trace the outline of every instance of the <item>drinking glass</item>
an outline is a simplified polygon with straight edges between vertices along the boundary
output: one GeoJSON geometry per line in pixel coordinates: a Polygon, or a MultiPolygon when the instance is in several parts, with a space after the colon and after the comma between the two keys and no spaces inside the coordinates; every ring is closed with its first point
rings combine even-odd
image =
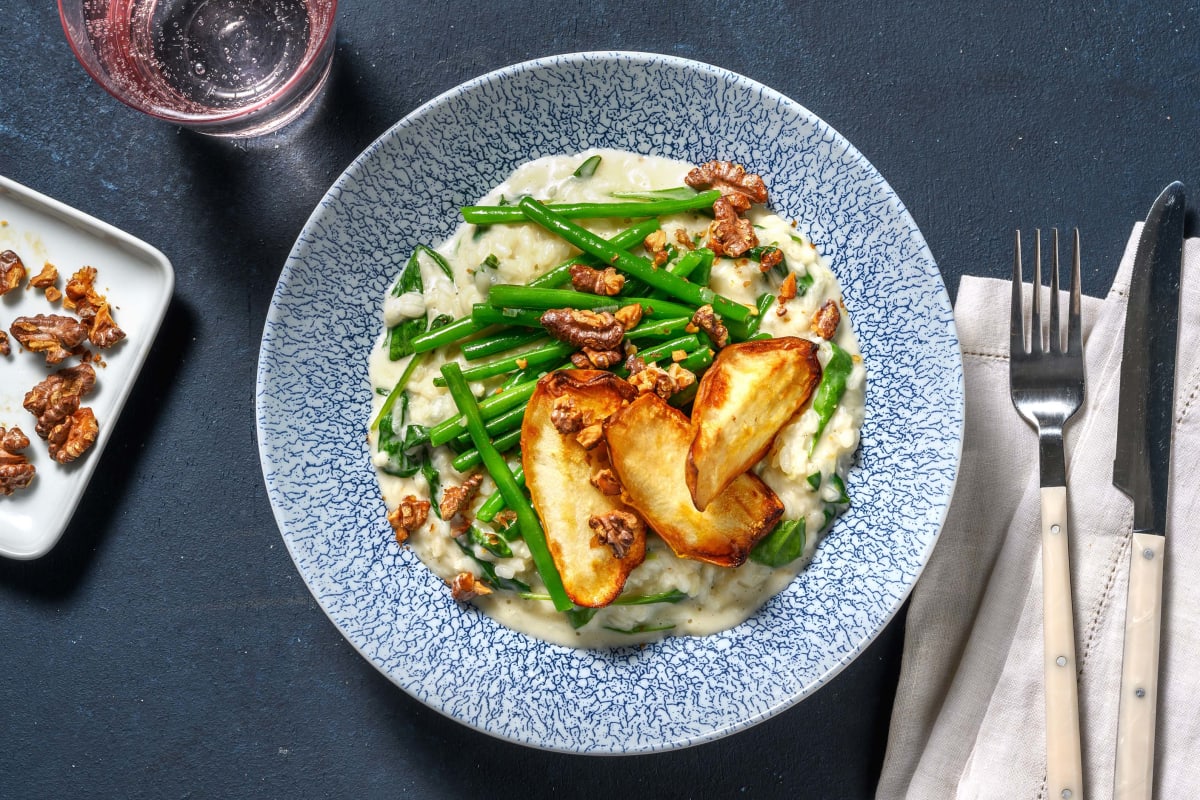
{"type": "Polygon", "coordinates": [[[84,68],[108,92],[126,104],[159,119],[217,136],[253,136],[276,130],[299,116],[320,92],[328,76],[332,62],[336,0],[59,0],[59,11],[68,40],[84,68]]]}

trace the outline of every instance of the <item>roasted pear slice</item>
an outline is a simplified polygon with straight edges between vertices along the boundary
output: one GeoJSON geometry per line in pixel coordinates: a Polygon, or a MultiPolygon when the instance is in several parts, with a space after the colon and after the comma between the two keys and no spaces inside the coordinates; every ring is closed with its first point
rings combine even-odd
{"type": "Polygon", "coordinates": [[[692,411],[692,438],[687,459],[686,479],[696,508],[703,510],[738,476],[746,472],[766,454],[778,432],[809,399],[822,374],[816,344],[794,336],[732,344],[722,349],[699,383],[692,411]]]}
{"type": "Polygon", "coordinates": [[[752,472],[739,475],[702,512],[695,508],[684,476],[692,432],[687,416],[650,392],[609,417],[604,427],[612,467],[623,487],[626,501],[644,517],[648,525],[681,557],[732,567],[744,563],[754,545],[773,528],[783,514],[784,506],[774,492],[752,472]]]}
{"type": "MultiPolygon", "coordinates": [[[[578,606],[601,607],[613,601],[620,593],[630,572],[645,559],[645,529],[640,519],[622,502],[619,493],[605,494],[592,480],[609,466],[601,429],[602,421],[638,394],[630,384],[609,372],[588,369],[552,372],[540,380],[525,411],[521,435],[522,458],[526,484],[546,534],[547,542],[568,596],[578,606]]],[[[601,480],[596,482],[613,492],[613,487],[601,480]]]]}

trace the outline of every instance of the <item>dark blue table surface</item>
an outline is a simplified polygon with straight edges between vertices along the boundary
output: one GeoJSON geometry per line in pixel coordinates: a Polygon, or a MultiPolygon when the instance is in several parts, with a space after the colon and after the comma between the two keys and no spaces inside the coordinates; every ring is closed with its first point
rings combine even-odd
{"type": "Polygon", "coordinates": [[[1085,291],[1104,294],[1132,226],[1166,182],[1200,178],[1200,11],[1195,3],[1001,4],[850,2],[837,4],[640,2],[431,4],[343,0],[334,73],[322,104],[304,123],[273,136],[237,143],[207,139],[148,119],[118,104],[88,79],[65,44],[53,4],[16,0],[0,19],[0,173],[110,222],[164,250],[177,270],[176,292],[158,340],[74,521],[53,553],[33,562],[0,561],[0,797],[661,797],[870,798],[881,767],[903,643],[902,614],[850,667],[802,704],[744,733],[669,755],[612,758],[577,757],[525,749],[469,730],[413,701],[356,654],[314,603],[282,545],[263,487],[254,434],[254,374],[263,321],[278,273],[310,210],[356,154],[414,107],[465,80],[510,63],[553,53],[603,49],[647,50],[707,61],[749,76],[797,100],[837,128],[873,162],[900,195],[924,233],[953,297],[962,274],[1004,276],[1010,267],[1012,228],[1079,226],[1083,235],[1085,291]]]}

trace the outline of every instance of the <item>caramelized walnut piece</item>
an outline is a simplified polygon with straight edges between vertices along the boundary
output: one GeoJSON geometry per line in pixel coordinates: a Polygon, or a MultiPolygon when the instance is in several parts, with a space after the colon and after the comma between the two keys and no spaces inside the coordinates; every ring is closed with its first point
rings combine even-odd
{"type": "Polygon", "coordinates": [[[570,267],[571,285],[578,291],[605,296],[613,296],[618,294],[624,286],[625,278],[612,267],[608,267],[602,270],[592,268],[582,264],[574,264],[570,267]]]}
{"type": "Polygon", "coordinates": [[[504,509],[496,514],[492,522],[493,527],[497,530],[502,531],[509,529],[517,522],[517,515],[515,511],[510,509],[504,509]]]}
{"type": "Polygon", "coordinates": [[[721,197],[714,202],[713,209],[715,219],[710,224],[708,231],[709,238],[708,245],[716,256],[740,257],[759,243],[752,222],[738,215],[738,210],[729,198],[721,197]]]}
{"type": "Polygon", "coordinates": [[[13,250],[6,250],[0,253],[0,296],[5,294],[17,288],[26,275],[26,268],[18,255],[13,250]]]}
{"type": "Polygon", "coordinates": [[[75,460],[90,448],[98,436],[98,424],[92,408],[83,407],[66,417],[50,431],[46,438],[50,455],[57,462],[65,464],[75,460]]]}
{"type": "Polygon", "coordinates": [[[47,301],[53,304],[61,300],[63,296],[62,292],[58,288],[51,286],[44,289],[44,295],[47,301]]]}
{"type": "Polygon", "coordinates": [[[578,309],[563,308],[547,310],[540,318],[541,324],[553,338],[578,347],[588,347],[598,350],[613,350],[620,346],[625,331],[623,326],[612,313],[578,309]]]}
{"type": "Polygon", "coordinates": [[[23,407],[38,419],[35,431],[44,440],[56,426],[79,409],[82,397],[91,391],[95,383],[95,370],[90,364],[84,363],[75,367],[60,369],[37,384],[24,396],[23,407]]]}
{"type": "Polygon", "coordinates": [[[597,446],[603,439],[603,427],[602,422],[595,422],[581,429],[576,436],[576,441],[586,450],[591,450],[597,446]]]}
{"type": "Polygon", "coordinates": [[[481,581],[477,579],[475,575],[469,572],[460,572],[449,582],[452,596],[457,602],[465,602],[477,597],[492,594],[492,589],[481,581]]]}
{"type": "Polygon", "coordinates": [[[87,337],[87,329],[77,320],[72,317],[61,315],[47,315],[40,314],[31,317],[25,316],[14,319],[10,329],[13,336],[24,348],[32,352],[42,353],[47,364],[53,365],[59,363],[68,357],[87,337]]]}
{"type": "Polygon", "coordinates": [[[584,369],[607,369],[622,362],[625,354],[620,350],[596,350],[585,346],[581,351],[572,355],[570,359],[577,368],[584,369]]]}
{"type": "Polygon", "coordinates": [[[450,520],[467,510],[478,491],[482,480],[482,474],[474,473],[468,477],[462,485],[457,487],[447,487],[444,491],[439,507],[442,519],[450,520]]]}
{"type": "Polygon", "coordinates": [[[780,317],[787,313],[786,304],[797,296],[797,285],[796,278],[794,273],[789,273],[780,286],[780,292],[777,298],[778,304],[777,313],[780,317]]]}
{"type": "Polygon", "coordinates": [[[697,246],[691,235],[683,228],[674,228],[674,237],[677,244],[682,247],[688,250],[694,250],[697,246]]]}
{"type": "Polygon", "coordinates": [[[550,417],[552,424],[560,434],[565,435],[576,433],[584,427],[583,415],[578,408],[572,396],[564,394],[555,399],[551,410],[550,417]]]}
{"type": "Polygon", "coordinates": [[[810,329],[822,339],[831,340],[835,334],[840,322],[840,312],[836,301],[831,299],[826,301],[814,314],[811,320],[810,329]]]}
{"type": "Polygon", "coordinates": [[[638,390],[639,394],[653,393],[666,400],[678,392],[696,382],[695,374],[676,363],[672,363],[669,368],[665,370],[654,364],[630,375],[629,382],[638,390]]]}
{"type": "Polygon", "coordinates": [[[691,324],[706,333],[716,348],[721,348],[727,345],[729,340],[729,334],[728,330],[716,315],[711,305],[703,305],[696,311],[691,320],[691,324]]]}
{"type": "Polygon", "coordinates": [[[116,324],[112,317],[109,305],[105,297],[96,291],[94,284],[97,273],[95,267],[85,266],[76,272],[66,284],[63,304],[66,309],[75,311],[87,326],[89,340],[98,347],[106,348],[125,338],[125,334],[116,324]]]}
{"type": "Polygon", "coordinates": [[[643,307],[639,304],[634,303],[619,308],[613,313],[616,320],[622,324],[623,328],[627,331],[637,326],[644,314],[643,307]]]}
{"type": "Polygon", "coordinates": [[[642,521],[633,513],[620,510],[613,510],[602,514],[592,515],[588,520],[589,527],[596,532],[596,540],[598,544],[610,546],[615,558],[622,559],[627,555],[643,525],[642,521]]]}
{"type": "Polygon", "coordinates": [[[17,490],[28,487],[35,475],[36,469],[22,452],[31,443],[28,438],[17,426],[7,430],[0,425],[0,494],[11,495],[17,490]]]}
{"type": "Polygon", "coordinates": [[[775,247],[770,249],[766,249],[761,255],[759,265],[760,271],[766,273],[783,262],[783,252],[779,248],[775,247]]]}
{"type": "Polygon", "coordinates": [[[410,535],[426,522],[431,505],[429,501],[422,500],[413,495],[409,495],[404,497],[395,509],[388,513],[387,518],[395,533],[397,542],[404,543],[410,535]]]}
{"type": "Polygon", "coordinates": [[[44,289],[51,287],[57,282],[58,276],[57,268],[49,262],[45,262],[43,268],[37,275],[30,278],[28,285],[33,288],[44,289]]]}
{"type": "Polygon", "coordinates": [[[4,331],[0,330],[0,355],[7,356],[11,355],[11,346],[9,342],[7,334],[4,331]]]}
{"type": "Polygon", "coordinates": [[[622,488],[620,483],[612,469],[608,468],[602,468],[592,475],[589,482],[603,494],[609,496],[615,496],[620,494],[622,488]]]}
{"type": "Polygon", "coordinates": [[[669,258],[669,254],[666,250],[666,231],[659,229],[647,235],[643,241],[643,245],[651,257],[652,262],[655,267],[661,267],[669,258]]]}
{"type": "Polygon", "coordinates": [[[727,161],[713,160],[693,169],[685,178],[685,184],[698,190],[705,189],[710,187],[719,189],[724,197],[733,199],[740,211],[748,209],[751,203],[766,203],[768,199],[767,189],[761,176],[747,172],[741,164],[727,161]]]}

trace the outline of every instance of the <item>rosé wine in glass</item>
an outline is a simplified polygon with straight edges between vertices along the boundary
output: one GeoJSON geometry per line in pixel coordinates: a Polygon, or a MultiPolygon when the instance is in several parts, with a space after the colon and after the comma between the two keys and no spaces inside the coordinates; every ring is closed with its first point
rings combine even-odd
{"type": "Polygon", "coordinates": [[[276,130],[297,117],[321,91],[332,62],[336,0],[59,0],[60,13],[67,36],[79,60],[96,81],[122,102],[153,116],[209,134],[225,136],[252,136],[276,130]]]}

